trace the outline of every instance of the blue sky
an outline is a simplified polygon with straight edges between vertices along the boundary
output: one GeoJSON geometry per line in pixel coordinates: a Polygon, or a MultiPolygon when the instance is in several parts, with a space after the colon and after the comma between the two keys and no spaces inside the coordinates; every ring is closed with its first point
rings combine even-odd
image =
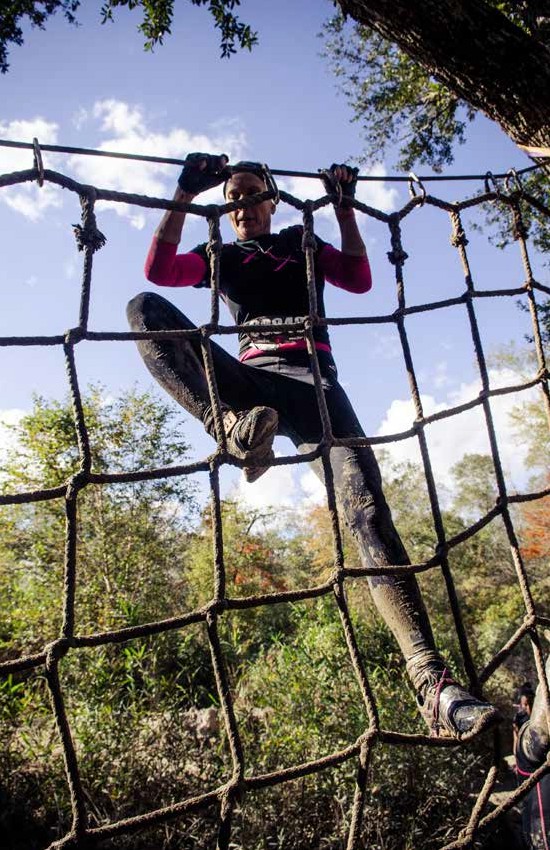
{"type": "MultiPolygon", "coordinates": [[[[225,151],[233,161],[242,158],[264,160],[273,167],[312,171],[361,153],[360,131],[320,52],[322,44],[317,35],[333,8],[331,1],[250,0],[242,3],[242,17],[260,31],[260,44],[250,53],[241,53],[229,60],[219,59],[218,37],[205,10],[179,3],[172,34],[153,54],[144,54],[136,15],[120,9],[114,24],[99,25],[99,3],[83,3],[79,28],[70,27],[59,15],[43,31],[28,30],[23,48],[13,48],[9,73],[1,79],[0,137],[60,144],[180,157],[192,150],[225,151]]],[[[0,320],[0,334],[54,334],[77,324],[81,265],[70,226],[81,217],[77,197],[51,186],[26,186],[0,190],[0,227],[3,234],[4,306],[0,320]]],[[[391,325],[338,328],[331,333],[340,376],[369,434],[403,430],[411,425],[413,416],[397,333],[391,325]]],[[[125,330],[125,304],[135,293],[154,286],[143,280],[143,263],[159,212],[99,206],[98,223],[109,242],[95,257],[90,326],[94,330],[125,330]]],[[[409,320],[408,329],[427,413],[474,397],[480,389],[464,310],[456,308],[409,320]]],[[[403,223],[404,244],[410,258],[404,268],[409,304],[462,293],[463,276],[456,252],[449,245],[449,222],[444,212],[417,209],[403,223]]],[[[61,351],[53,348],[1,349],[0,354],[0,406],[5,422],[30,408],[32,392],[60,398],[67,390],[61,351]]],[[[171,197],[179,169],[174,167],[44,154],[45,165],[101,187],[171,197]]],[[[397,306],[392,266],[387,262],[388,234],[386,225],[361,218],[373,269],[374,290],[359,297],[336,290],[327,290],[327,313],[334,316],[387,314],[397,306]]],[[[132,343],[81,343],[77,348],[77,364],[82,382],[100,380],[111,395],[132,384],[151,385],[132,343]]],[[[530,162],[496,126],[480,117],[469,131],[467,144],[458,149],[452,173],[480,173],[525,167],[530,162]]],[[[224,473],[225,492],[235,489],[253,505],[276,499],[289,503],[321,493],[303,466],[269,472],[257,485],[245,485],[234,469],[224,473]]],[[[481,415],[476,413],[428,429],[439,482],[445,483],[449,467],[466,451],[487,451],[481,415]]],[[[503,253],[488,244],[484,235],[469,232],[472,269],[477,284],[484,289],[518,286],[524,281],[517,246],[503,253]]],[[[522,344],[528,321],[509,298],[479,305],[479,319],[488,352],[513,339],[522,344]]],[[[509,408],[521,399],[507,399],[494,405],[511,487],[524,485],[523,455],[507,425],[509,408]]],[[[402,207],[409,197],[401,184],[363,184],[361,198],[385,212],[402,207]]],[[[209,297],[205,291],[172,291],[173,301],[197,323],[208,321],[209,297]]],[[[185,426],[195,457],[204,456],[214,446],[198,423],[187,420],[185,426]]],[[[0,148],[0,173],[31,167],[32,154],[0,148]]],[[[432,184],[431,192],[450,201],[475,192],[482,184],[432,184]]],[[[301,198],[323,194],[318,181],[286,180],[280,184],[301,198]]],[[[205,222],[187,219],[183,249],[206,240],[205,222]]],[[[332,216],[321,212],[315,222],[320,236],[337,242],[332,216]]],[[[293,211],[280,205],[273,227],[293,221],[293,211]]],[[[391,161],[374,163],[366,170],[378,174],[394,173],[391,161]]],[[[397,446],[396,457],[416,456],[412,441],[397,446]]],[[[277,440],[277,451],[291,453],[290,442],[277,440]]],[[[534,256],[535,269],[543,282],[548,276],[534,256]]],[[[234,352],[235,340],[224,336],[224,343],[234,352]]],[[[493,380],[502,382],[511,377],[501,371],[493,380]]]]}

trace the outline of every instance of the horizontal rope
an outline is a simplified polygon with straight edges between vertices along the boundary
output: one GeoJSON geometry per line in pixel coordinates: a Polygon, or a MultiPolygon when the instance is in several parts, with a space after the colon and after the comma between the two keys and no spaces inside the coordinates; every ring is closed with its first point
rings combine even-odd
{"type": "MultiPolygon", "coordinates": [[[[47,144],[40,143],[39,147],[41,151],[74,155],[103,157],[162,164],[183,166],[185,159],[126,153],[115,151],[47,144]]],[[[487,173],[481,175],[477,174],[443,175],[419,175],[417,179],[423,182],[466,181],[474,181],[485,180],[487,173]]],[[[409,183],[411,178],[404,175],[358,175],[358,180],[368,182],[400,182],[409,183]]],[[[320,179],[319,173],[276,168],[270,168],[271,173],[277,176],[300,177],[320,179]]],[[[34,150],[34,143],[12,140],[0,140],[0,147],[34,150]]],[[[516,174],[520,175],[534,171],[542,167],[539,163],[516,170],[516,174]]],[[[509,175],[505,173],[496,173],[491,176],[497,179],[503,179],[509,175]]]]}

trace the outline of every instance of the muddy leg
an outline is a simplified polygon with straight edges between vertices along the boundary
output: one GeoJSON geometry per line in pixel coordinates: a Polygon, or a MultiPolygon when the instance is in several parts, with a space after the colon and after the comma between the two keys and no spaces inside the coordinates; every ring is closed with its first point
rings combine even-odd
{"type": "MultiPolygon", "coordinates": [[[[335,447],[330,452],[338,504],[357,543],[362,563],[367,568],[381,566],[404,565],[410,562],[402,542],[394,526],[390,511],[382,492],[381,477],[375,457],[370,448],[351,449],[344,447],[335,447]]],[[[377,608],[394,635],[402,651],[413,686],[418,690],[428,674],[443,670],[444,664],[436,648],[427,612],[415,576],[374,576],[368,580],[372,596],[377,608]]],[[[321,461],[316,461],[313,466],[317,474],[323,479],[321,461]]]]}

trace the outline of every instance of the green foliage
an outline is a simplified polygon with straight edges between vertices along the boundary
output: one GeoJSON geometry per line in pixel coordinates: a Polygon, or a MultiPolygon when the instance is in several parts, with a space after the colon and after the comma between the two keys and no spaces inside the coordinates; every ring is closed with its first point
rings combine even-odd
{"type": "Polygon", "coordinates": [[[513,0],[485,0],[492,6],[502,13],[513,23],[525,32],[544,43],[548,43],[550,36],[548,21],[538,0],[524,0],[524,2],[518,3],[513,0]]]}
{"type": "MultiPolygon", "coordinates": [[[[522,221],[528,241],[540,254],[544,259],[550,252],[550,187],[547,171],[540,170],[521,175],[521,182],[516,184],[514,180],[505,180],[499,187],[506,195],[515,190],[532,197],[546,208],[546,214],[519,196],[522,221]]],[[[489,241],[498,248],[502,249],[511,244],[517,239],[512,211],[509,205],[498,201],[493,201],[483,205],[485,221],[482,225],[474,223],[474,229],[487,231],[489,241]]],[[[538,312],[544,343],[550,347],[550,301],[537,292],[538,312]]],[[[517,303],[521,310],[528,311],[529,307],[524,300],[517,303]]],[[[527,339],[532,343],[532,337],[527,339]]]]}
{"type": "Polygon", "coordinates": [[[324,33],[326,41],[324,54],[343,89],[354,112],[354,120],[361,124],[365,151],[360,161],[367,163],[380,160],[389,148],[399,144],[399,158],[396,164],[399,169],[409,170],[417,164],[426,164],[438,171],[453,161],[453,144],[464,142],[467,124],[475,118],[475,111],[429,75],[421,66],[414,62],[396,46],[368,27],[356,23],[346,22],[342,16],[336,16],[327,22],[324,33]]]}
{"type": "MultiPolygon", "coordinates": [[[[231,758],[203,623],[141,639],[71,651],[60,665],[61,683],[75,743],[92,826],[158,808],[220,786],[231,777],[231,758]]],[[[324,756],[354,744],[369,726],[369,718],[351,662],[336,602],[330,593],[321,599],[219,612],[218,631],[249,774],[262,774],[324,756]]],[[[122,627],[181,614],[206,604],[214,593],[213,521],[208,508],[192,523],[194,500],[184,477],[162,481],[84,488],[79,497],[77,631],[122,627]]],[[[446,750],[376,745],[370,766],[361,843],[377,850],[431,850],[452,839],[466,819],[492,759],[483,740],[465,748],[446,750]]],[[[8,850],[44,846],[70,829],[70,801],[45,678],[41,670],[7,676],[0,687],[1,791],[0,831],[8,837],[8,850]]],[[[0,591],[9,602],[0,616],[1,657],[37,650],[58,633],[64,518],[57,501],[9,507],[0,521],[0,591]]],[[[320,583],[331,573],[334,557],[329,516],[319,508],[307,516],[273,517],[227,500],[222,506],[226,594],[234,600],[320,583]]],[[[354,794],[357,762],[355,757],[334,769],[247,795],[236,811],[232,839],[235,850],[344,848],[354,794]]],[[[501,521],[494,521],[450,553],[451,567],[475,661],[482,665],[511,635],[525,614],[501,521]]],[[[85,398],[84,409],[91,440],[94,469],[124,471],[181,461],[186,448],[180,425],[154,396],[129,393],[117,401],[105,400],[97,387],[85,398]]],[[[345,582],[354,632],[384,730],[424,732],[396,642],[373,608],[364,578],[345,582]]],[[[17,443],[3,472],[3,491],[61,484],[79,468],[76,437],[69,405],[37,399],[33,412],[19,424],[17,443]]],[[[421,469],[410,462],[396,464],[382,451],[385,492],[413,561],[430,558],[436,543],[430,504],[421,469]]],[[[493,506],[496,493],[491,459],[471,454],[457,464],[443,519],[448,537],[459,533],[493,506]]],[[[114,846],[126,850],[205,850],[216,843],[216,806],[159,829],[117,838],[114,846]]],[[[449,603],[442,576],[436,569],[421,578],[440,648],[457,670],[461,659],[450,631],[449,603]]],[[[531,675],[526,641],[499,674],[493,695],[506,707],[513,685],[531,675]]],[[[531,573],[533,594],[542,614],[546,612],[549,580],[537,564],[531,573]]],[[[352,565],[357,557],[346,531],[343,544],[352,565]]]]}
{"type": "Polygon", "coordinates": [[[10,66],[7,60],[8,54],[8,45],[12,43],[18,45],[23,45],[23,37],[22,24],[26,18],[32,26],[44,29],[47,19],[57,11],[61,11],[69,23],[76,24],[76,18],[75,14],[80,4],[80,0],[42,0],[38,2],[34,0],[12,0],[7,8],[3,8],[0,20],[0,71],[5,74],[10,66]]]}
{"type": "MultiPolygon", "coordinates": [[[[396,167],[409,171],[418,164],[428,165],[438,172],[454,160],[453,146],[464,143],[467,126],[475,118],[476,110],[432,76],[428,70],[413,60],[397,46],[370,27],[338,14],[327,21],[321,34],[325,40],[324,55],[349,101],[355,120],[361,124],[365,148],[361,161],[367,163],[380,161],[390,148],[397,146],[399,151],[396,167]]],[[[550,39],[549,20],[540,16],[537,5],[529,2],[521,4],[487,0],[514,24],[536,39],[548,43],[550,39]]]]}
{"type": "MultiPolygon", "coordinates": [[[[510,417],[519,444],[526,448],[526,465],[533,477],[533,483],[537,485],[544,481],[547,475],[550,450],[550,436],[545,401],[541,392],[537,397],[525,402],[521,402],[513,408],[510,417]]],[[[520,349],[513,345],[508,345],[497,350],[490,359],[490,365],[511,370],[516,373],[518,382],[531,380],[537,371],[537,362],[534,351],[528,348],[520,349]]],[[[545,340],[548,350],[547,357],[550,352],[550,340],[545,340]]]]}
{"type": "MultiPolygon", "coordinates": [[[[240,598],[260,596],[314,583],[316,573],[309,539],[292,533],[292,522],[285,523],[283,529],[273,523],[271,515],[244,508],[234,501],[228,500],[222,503],[222,514],[226,592],[228,596],[240,598]]],[[[247,666],[253,658],[282,633],[287,633],[293,629],[288,605],[260,605],[227,614],[220,623],[220,633],[231,678],[238,677],[242,665],[247,666]]],[[[186,564],[186,577],[190,607],[199,608],[214,596],[214,561],[212,543],[212,512],[207,508],[203,514],[201,523],[196,531],[186,564]]]]}
{"type": "MultiPolygon", "coordinates": [[[[5,74],[9,68],[8,57],[8,48],[10,44],[23,45],[23,27],[27,20],[32,25],[44,30],[49,17],[59,10],[70,24],[78,24],[76,14],[81,4],[81,0],[12,0],[7,9],[3,9],[0,21],[0,71],[5,74]]],[[[162,45],[165,36],[170,35],[175,5],[174,0],[105,0],[101,8],[102,23],[114,20],[114,10],[120,7],[126,7],[130,10],[141,9],[144,18],[138,27],[144,38],[144,49],[150,51],[158,44],[162,45]]],[[[252,31],[250,25],[243,23],[234,13],[234,9],[240,5],[240,0],[190,0],[194,6],[206,6],[215,26],[220,32],[220,49],[222,57],[228,57],[235,53],[238,48],[251,50],[258,40],[257,33],[252,31]]]]}
{"type": "MultiPolygon", "coordinates": [[[[113,10],[118,7],[128,7],[129,11],[137,7],[143,9],[143,20],[138,29],[145,37],[144,50],[151,50],[158,44],[162,45],[164,37],[170,34],[175,4],[174,0],[106,0],[101,10],[103,23],[113,20],[113,10]]],[[[220,48],[222,57],[228,57],[236,52],[237,47],[250,50],[257,42],[257,34],[252,31],[249,25],[242,22],[233,13],[234,8],[240,5],[240,0],[190,0],[194,6],[207,6],[215,27],[220,30],[220,48]]]]}
{"type": "MultiPolygon", "coordinates": [[[[107,628],[170,615],[166,608],[166,599],[170,599],[172,612],[183,602],[182,575],[187,531],[196,509],[193,488],[185,476],[158,480],[105,486],[87,485],[79,495],[77,619],[81,630],[107,628]]],[[[65,529],[64,501],[56,500],[4,507],[0,516],[0,584],[9,601],[0,614],[0,640],[30,651],[41,645],[46,635],[52,640],[59,628],[65,529]]],[[[187,445],[171,408],[148,393],[127,392],[115,401],[104,399],[101,388],[93,388],[84,402],[84,414],[90,439],[93,469],[97,472],[121,472],[166,466],[185,457],[187,445]]],[[[0,489],[4,494],[60,485],[79,469],[78,448],[70,404],[46,401],[37,397],[32,411],[14,429],[17,442],[2,473],[0,489]]]]}
{"type": "Polygon", "coordinates": [[[493,461],[489,455],[465,454],[461,460],[454,465],[452,472],[455,488],[455,493],[453,501],[453,508],[460,513],[483,515],[487,513],[495,506],[498,494],[493,461]]]}
{"type": "MultiPolygon", "coordinates": [[[[315,603],[293,606],[294,633],[273,642],[243,674],[238,688],[237,709],[254,771],[263,773],[324,756],[351,745],[370,725],[343,637],[342,627],[334,599],[326,598],[315,603]]],[[[481,749],[441,754],[421,748],[401,748],[378,746],[375,750],[369,773],[369,790],[364,812],[361,846],[380,848],[440,847],[449,822],[455,823],[466,815],[465,797],[479,782],[483,763],[487,766],[489,754],[481,749]]],[[[236,830],[236,846],[259,850],[267,846],[296,850],[303,848],[344,848],[355,787],[357,763],[353,758],[337,769],[326,770],[314,777],[278,786],[268,795],[264,792],[243,806],[241,827],[236,830]],[[261,822],[252,814],[255,806],[261,809],[261,822]]],[[[394,641],[377,619],[366,618],[352,591],[350,598],[354,628],[378,707],[382,728],[414,733],[422,730],[410,688],[402,676],[399,655],[394,641]]]]}

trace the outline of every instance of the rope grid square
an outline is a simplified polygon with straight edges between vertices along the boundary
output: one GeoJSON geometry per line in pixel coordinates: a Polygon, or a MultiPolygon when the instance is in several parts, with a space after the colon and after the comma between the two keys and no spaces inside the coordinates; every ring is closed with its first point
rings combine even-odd
{"type": "MultiPolygon", "coordinates": [[[[327,770],[353,759],[357,766],[357,781],[346,850],[359,848],[362,811],[368,787],[368,766],[376,741],[391,745],[453,747],[458,742],[381,729],[376,703],[350,615],[345,586],[346,579],[377,575],[416,573],[441,568],[467,677],[474,688],[486,682],[525,636],[531,641],[539,680],[549,701],[537,626],[550,626],[550,621],[537,614],[509,506],[550,496],[550,488],[523,494],[508,494],[491,406],[491,398],[539,386],[550,417],[549,377],[537,311],[536,293],[550,295],[550,288],[535,281],[527,248],[527,232],[522,219],[523,203],[549,214],[537,199],[517,189],[507,194],[494,190],[454,204],[429,195],[416,195],[398,212],[385,213],[353,199],[352,206],[359,212],[388,225],[391,249],[387,258],[394,268],[398,307],[391,315],[322,319],[318,314],[314,266],[314,212],[331,203],[330,198],[303,201],[281,190],[281,199],[302,214],[310,313],[303,323],[282,325],[276,329],[302,330],[309,354],[322,426],[322,440],[311,453],[275,459],[275,465],[302,463],[321,457],[334,543],[334,571],[322,585],[238,598],[226,595],[219,469],[228,457],[210,338],[219,333],[237,334],[243,327],[219,325],[219,284],[221,243],[220,218],[243,203],[200,206],[84,186],[58,172],[42,169],[42,179],[79,194],[83,223],[75,228],[78,245],[84,254],[79,324],[61,336],[0,337],[0,346],[59,346],[63,348],[80,456],[80,469],[64,486],[0,496],[0,504],[11,505],[64,498],[66,517],[62,629],[59,638],[44,646],[41,652],[0,663],[1,674],[44,668],[50,692],[53,712],[63,752],[72,811],[72,830],[49,848],[83,848],[90,839],[104,839],[161,824],[191,812],[217,806],[219,811],[218,848],[229,850],[233,810],[246,790],[259,790],[327,770]],[[232,764],[232,775],[226,783],[199,795],[153,811],[97,827],[90,827],[76,750],[59,677],[59,664],[70,650],[124,642],[194,625],[201,624],[206,630],[232,764]],[[246,776],[244,754],[217,623],[225,612],[318,598],[331,595],[338,610],[347,649],[368,720],[368,727],[355,743],[330,755],[262,775],[246,776]],[[212,516],[214,595],[203,608],[167,619],[93,634],[79,634],[75,626],[75,596],[77,585],[77,506],[80,492],[90,484],[116,484],[209,472],[212,516]],[[95,473],[92,468],[92,456],[75,359],[75,348],[82,340],[113,341],[179,337],[190,335],[200,339],[218,443],[215,453],[202,461],[167,468],[121,473],[95,473]],[[105,241],[96,224],[94,206],[97,200],[107,200],[155,209],[179,209],[208,220],[211,294],[210,322],[194,330],[113,333],[88,331],[94,253],[105,241]],[[437,541],[436,554],[424,563],[371,569],[346,567],[330,455],[331,447],[378,445],[412,437],[418,440],[437,541]],[[401,433],[369,438],[335,438],[332,431],[313,334],[315,326],[363,325],[393,323],[398,331],[416,418],[412,428],[401,433]],[[475,668],[447,555],[499,516],[504,524],[525,609],[524,623],[479,673],[475,668]],[[498,491],[497,505],[455,537],[447,537],[425,432],[426,426],[478,407],[484,416],[498,491]],[[406,327],[406,317],[454,306],[465,308],[482,387],[478,398],[430,415],[425,415],[406,327]],[[426,204],[449,215],[452,230],[451,243],[458,252],[466,286],[461,296],[408,307],[406,302],[404,267],[407,257],[402,244],[401,223],[410,213],[426,204]],[[475,309],[476,299],[512,297],[527,295],[539,373],[528,381],[495,389],[491,385],[475,309]],[[477,290],[470,267],[461,212],[489,201],[498,201],[509,210],[525,273],[525,285],[519,289],[477,290]]],[[[550,768],[546,762],[512,794],[511,798],[483,817],[483,811],[496,781],[498,741],[495,737],[495,759],[472,810],[468,825],[444,850],[467,847],[506,810],[527,793],[550,768]]],[[[36,169],[0,176],[0,188],[36,180],[36,169]]],[[[254,204],[273,196],[270,191],[255,197],[254,204]]]]}

